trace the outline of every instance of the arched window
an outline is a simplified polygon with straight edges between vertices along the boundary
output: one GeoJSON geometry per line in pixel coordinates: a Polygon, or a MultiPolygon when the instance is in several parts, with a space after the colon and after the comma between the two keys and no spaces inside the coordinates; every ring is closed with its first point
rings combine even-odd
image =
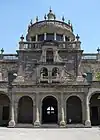
{"type": "Polygon", "coordinates": [[[66,36],[65,37],[65,41],[70,41],[70,38],[66,36]]]}
{"type": "Polygon", "coordinates": [[[51,106],[47,108],[47,114],[54,114],[54,108],[51,106]]]}
{"type": "Polygon", "coordinates": [[[47,49],[46,54],[46,62],[49,63],[53,63],[53,49],[51,48],[49,49],[47,49]]]}
{"type": "Polygon", "coordinates": [[[48,76],[48,69],[44,67],[43,67],[40,72],[41,77],[45,78],[43,77],[48,76]]]}
{"type": "Polygon", "coordinates": [[[56,67],[55,66],[52,70],[52,76],[57,77],[59,74],[59,69],[56,67]]]}

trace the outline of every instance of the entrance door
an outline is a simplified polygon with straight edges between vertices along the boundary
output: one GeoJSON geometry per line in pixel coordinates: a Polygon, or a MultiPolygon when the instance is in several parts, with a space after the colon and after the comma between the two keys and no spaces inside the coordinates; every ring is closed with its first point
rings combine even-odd
{"type": "Polygon", "coordinates": [[[95,107],[91,107],[91,121],[92,125],[97,125],[98,123],[98,107],[97,106],[95,107]]]}
{"type": "Polygon", "coordinates": [[[50,124],[59,122],[58,121],[58,114],[57,101],[54,97],[50,96],[47,96],[49,97],[45,97],[43,100],[42,105],[42,123],[49,123],[50,124]]]}
{"type": "Polygon", "coordinates": [[[79,97],[76,96],[72,96],[68,98],[67,103],[67,111],[66,109],[67,115],[67,123],[72,124],[82,123],[82,112],[81,99],[80,101],[79,97]]]}
{"type": "Polygon", "coordinates": [[[19,100],[18,107],[18,123],[32,123],[33,121],[33,102],[31,98],[27,96],[25,96],[21,97],[21,99],[19,100]]]}
{"type": "Polygon", "coordinates": [[[100,125],[100,93],[96,93],[93,95],[92,96],[90,100],[90,114],[91,124],[94,125],[100,125]]]}

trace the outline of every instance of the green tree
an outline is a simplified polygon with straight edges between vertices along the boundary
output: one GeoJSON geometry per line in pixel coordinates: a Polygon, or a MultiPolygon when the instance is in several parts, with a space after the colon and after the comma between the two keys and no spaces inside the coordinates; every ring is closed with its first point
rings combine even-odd
{"type": "Polygon", "coordinates": [[[96,74],[96,78],[99,82],[100,80],[100,72],[97,72],[96,74]]]}

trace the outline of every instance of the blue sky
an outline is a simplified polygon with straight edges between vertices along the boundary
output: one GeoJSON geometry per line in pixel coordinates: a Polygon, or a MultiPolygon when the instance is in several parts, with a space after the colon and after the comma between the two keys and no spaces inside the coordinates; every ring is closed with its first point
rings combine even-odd
{"type": "Polygon", "coordinates": [[[85,53],[86,52],[96,52],[98,46],[99,48],[100,46],[100,0],[0,0],[0,48],[4,47],[5,53],[15,53],[18,48],[18,43],[21,35],[24,34],[24,36],[27,32],[27,28],[31,18],[34,22],[36,16],[38,16],[40,20],[43,19],[45,13],[49,13],[48,12],[50,5],[56,16],[59,20],[64,14],[66,21],[70,19],[73,25],[75,34],[79,34],[81,42],[82,42],[81,46],[85,53]]]}

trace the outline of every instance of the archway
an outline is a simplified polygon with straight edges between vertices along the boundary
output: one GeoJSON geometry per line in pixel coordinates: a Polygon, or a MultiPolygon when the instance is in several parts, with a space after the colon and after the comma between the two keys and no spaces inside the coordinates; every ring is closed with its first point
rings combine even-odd
{"type": "Polygon", "coordinates": [[[7,126],[9,121],[10,109],[10,101],[7,95],[3,94],[0,94],[0,126],[7,126]]]}
{"type": "Polygon", "coordinates": [[[54,123],[57,123],[58,121],[58,107],[56,98],[52,96],[48,96],[44,98],[42,102],[42,123],[52,123],[50,124],[54,123]]]}
{"type": "Polygon", "coordinates": [[[97,93],[93,95],[92,96],[90,100],[90,114],[91,124],[94,125],[100,125],[100,92],[99,94],[97,93]]]}
{"type": "Polygon", "coordinates": [[[76,96],[72,96],[68,98],[67,103],[67,111],[66,109],[67,115],[67,123],[69,124],[73,124],[82,123],[82,107],[80,98],[76,96]]]}
{"type": "Polygon", "coordinates": [[[19,100],[18,107],[18,123],[32,123],[33,121],[33,103],[32,99],[28,96],[24,96],[20,98],[22,99],[19,100]]]}

